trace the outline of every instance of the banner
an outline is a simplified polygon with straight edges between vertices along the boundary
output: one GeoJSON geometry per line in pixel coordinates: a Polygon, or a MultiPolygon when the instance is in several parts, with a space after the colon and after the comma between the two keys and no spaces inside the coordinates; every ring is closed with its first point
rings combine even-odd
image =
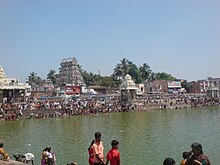
{"type": "Polygon", "coordinates": [[[65,91],[67,95],[78,94],[80,93],[80,86],[66,86],[65,89],[65,91]]]}

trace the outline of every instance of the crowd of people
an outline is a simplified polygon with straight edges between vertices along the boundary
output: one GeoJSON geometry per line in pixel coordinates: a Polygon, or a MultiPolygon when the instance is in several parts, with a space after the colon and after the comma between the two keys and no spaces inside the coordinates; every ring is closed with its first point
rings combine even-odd
{"type": "MultiPolygon", "coordinates": [[[[211,165],[211,163],[209,159],[203,152],[203,148],[201,144],[197,142],[194,142],[191,146],[191,150],[189,151],[184,151],[182,155],[183,157],[182,162],[181,160],[180,165],[211,165]]],[[[176,163],[174,159],[172,158],[166,158],[163,163],[163,165],[176,165],[176,163]]]]}
{"type": "MultiPolygon", "coordinates": [[[[18,103],[14,104],[10,103],[4,103],[0,104],[0,121],[14,120],[23,119],[33,119],[46,118],[66,116],[81,115],[91,115],[100,113],[104,113],[119,112],[123,111],[119,97],[106,97],[102,98],[77,98],[71,99],[49,100],[29,100],[25,103],[18,103]]],[[[140,97],[133,101],[128,110],[143,111],[155,109],[174,109],[196,107],[220,106],[220,98],[215,98],[202,97],[186,95],[173,95],[168,97],[154,96],[144,97],[140,97]]],[[[119,143],[116,139],[111,142],[112,148],[110,149],[105,158],[103,152],[104,148],[101,139],[101,133],[96,131],[95,137],[88,149],[89,157],[89,165],[104,165],[110,163],[110,165],[120,165],[120,152],[118,151],[119,143]]],[[[210,162],[208,158],[203,152],[201,144],[197,143],[193,143],[191,147],[193,149],[188,152],[183,152],[183,160],[181,161],[181,165],[210,165],[210,162]]],[[[50,147],[46,147],[43,151],[42,154],[41,165],[56,165],[56,160],[55,155],[50,147]]],[[[9,160],[8,154],[4,151],[3,147],[3,143],[1,141],[0,146],[0,158],[4,160],[9,160]]],[[[171,158],[164,159],[163,165],[174,165],[175,161],[171,158]]],[[[70,165],[76,165],[76,161],[72,163],[67,163],[70,165]]]]}
{"type": "MultiPolygon", "coordinates": [[[[88,158],[89,165],[108,165],[109,161],[110,163],[110,165],[119,165],[121,164],[120,157],[120,153],[118,150],[119,146],[119,142],[116,140],[112,140],[111,144],[112,148],[108,151],[106,157],[104,155],[104,150],[103,143],[101,140],[101,134],[100,132],[96,132],[95,135],[95,140],[92,140],[92,141],[88,149],[89,159],[88,158]]],[[[211,165],[209,158],[203,153],[203,148],[201,144],[197,142],[194,142],[191,146],[191,150],[189,151],[184,151],[183,154],[183,159],[180,163],[180,165],[211,165]]],[[[168,157],[163,161],[163,165],[177,165],[174,159],[168,157]]]]}
{"type": "Polygon", "coordinates": [[[157,96],[150,95],[146,97],[140,97],[127,104],[126,107],[122,107],[120,97],[107,96],[105,97],[83,97],[79,98],[48,100],[30,99],[24,103],[4,103],[0,104],[0,121],[4,121],[22,119],[29,119],[50,118],[63,116],[84,115],[91,115],[101,113],[106,113],[126,111],[132,110],[139,111],[144,111],[156,109],[174,109],[196,107],[220,106],[220,98],[210,98],[203,96],[181,95],[171,95],[165,96],[161,95],[155,95],[157,96]]]}
{"type": "MultiPolygon", "coordinates": [[[[89,159],[89,165],[108,165],[110,162],[110,165],[120,165],[120,153],[118,150],[119,146],[119,142],[117,140],[113,140],[111,143],[112,148],[109,150],[106,156],[106,160],[105,162],[104,153],[104,148],[103,144],[101,140],[101,134],[100,132],[96,132],[95,134],[95,138],[96,139],[92,140],[91,144],[88,149],[89,159]]],[[[51,147],[45,147],[47,148],[43,149],[41,156],[41,165],[56,165],[56,157],[51,147]]],[[[27,164],[32,163],[30,164],[34,165],[34,163],[33,158],[34,160],[34,155],[30,153],[27,154],[15,154],[13,155],[17,161],[23,162],[27,164]]],[[[5,160],[3,161],[9,160],[9,155],[5,153],[4,149],[3,148],[3,144],[4,143],[0,142],[0,160],[5,160]]],[[[77,165],[76,161],[72,163],[67,163],[67,165],[77,165]]]]}
{"type": "MultiPolygon", "coordinates": [[[[121,164],[119,148],[119,141],[115,140],[112,140],[111,144],[112,148],[108,150],[108,151],[105,157],[104,152],[104,147],[103,143],[101,139],[101,132],[95,132],[94,136],[95,138],[91,143],[89,147],[88,148],[88,164],[91,165],[119,165],[121,164]]],[[[184,151],[182,155],[183,159],[181,160],[180,165],[211,165],[211,163],[208,157],[204,154],[202,145],[198,142],[194,142],[191,146],[191,149],[188,151],[184,151]]],[[[41,158],[41,165],[56,165],[56,157],[51,147],[47,147],[42,151],[41,158]]],[[[34,165],[34,155],[30,153],[27,153],[23,155],[14,155],[17,161],[23,162],[27,164],[32,163],[30,164],[34,165]]],[[[3,143],[4,142],[0,141],[0,160],[8,161],[9,159],[9,155],[4,151],[3,147],[3,143]]],[[[163,161],[163,165],[177,165],[174,159],[169,157],[168,157],[163,161]]],[[[76,161],[71,163],[67,163],[67,165],[77,165],[76,161]]]]}

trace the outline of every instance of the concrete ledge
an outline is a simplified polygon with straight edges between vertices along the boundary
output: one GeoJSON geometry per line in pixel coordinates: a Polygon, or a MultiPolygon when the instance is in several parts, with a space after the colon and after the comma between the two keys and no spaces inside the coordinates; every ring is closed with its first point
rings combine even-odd
{"type": "Polygon", "coordinates": [[[23,163],[22,162],[14,161],[15,160],[4,161],[0,160],[0,165],[27,165],[23,163]]]}

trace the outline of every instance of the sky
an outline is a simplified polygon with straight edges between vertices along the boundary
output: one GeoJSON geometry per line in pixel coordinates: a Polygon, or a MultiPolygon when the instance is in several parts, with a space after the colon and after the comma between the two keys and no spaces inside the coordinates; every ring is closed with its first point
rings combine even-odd
{"type": "Polygon", "coordinates": [[[115,67],[124,57],[138,66],[138,67],[146,63],[150,66],[153,72],[165,72],[170,74],[179,79],[185,79],[189,81],[205,79],[208,77],[220,77],[220,0],[0,0],[0,65],[3,67],[7,77],[14,78],[18,78],[22,83],[26,81],[31,72],[35,72],[39,77],[46,78],[51,69],[55,70],[58,74],[61,61],[66,58],[75,57],[84,70],[98,74],[98,70],[104,76],[111,75],[115,67]]]}

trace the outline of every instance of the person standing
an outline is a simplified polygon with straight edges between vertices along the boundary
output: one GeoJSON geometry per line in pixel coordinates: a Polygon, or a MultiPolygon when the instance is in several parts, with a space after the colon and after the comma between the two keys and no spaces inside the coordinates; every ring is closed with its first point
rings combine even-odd
{"type": "Polygon", "coordinates": [[[109,150],[106,156],[106,165],[108,165],[109,160],[110,161],[110,165],[120,165],[120,152],[118,150],[119,146],[119,142],[117,140],[113,140],[111,143],[112,149],[109,150]]]}
{"type": "Polygon", "coordinates": [[[93,165],[94,160],[94,156],[92,146],[94,144],[95,140],[92,140],[92,141],[88,149],[89,158],[88,163],[89,161],[89,165],[93,165]]]}
{"type": "Polygon", "coordinates": [[[43,150],[41,158],[41,165],[56,165],[56,160],[55,155],[51,148],[52,147],[47,147],[43,150]]]}
{"type": "Polygon", "coordinates": [[[95,135],[95,141],[93,145],[92,144],[93,155],[94,153],[94,158],[93,165],[101,165],[105,164],[104,157],[104,148],[103,144],[101,140],[101,134],[100,132],[96,132],[95,135]]]}
{"type": "Polygon", "coordinates": [[[56,157],[54,152],[50,146],[49,150],[48,159],[49,165],[56,165],[56,157]]]}
{"type": "Polygon", "coordinates": [[[209,158],[203,153],[203,149],[201,144],[197,142],[194,142],[191,146],[192,150],[191,153],[192,151],[192,156],[186,161],[186,165],[211,165],[209,158]]]}

